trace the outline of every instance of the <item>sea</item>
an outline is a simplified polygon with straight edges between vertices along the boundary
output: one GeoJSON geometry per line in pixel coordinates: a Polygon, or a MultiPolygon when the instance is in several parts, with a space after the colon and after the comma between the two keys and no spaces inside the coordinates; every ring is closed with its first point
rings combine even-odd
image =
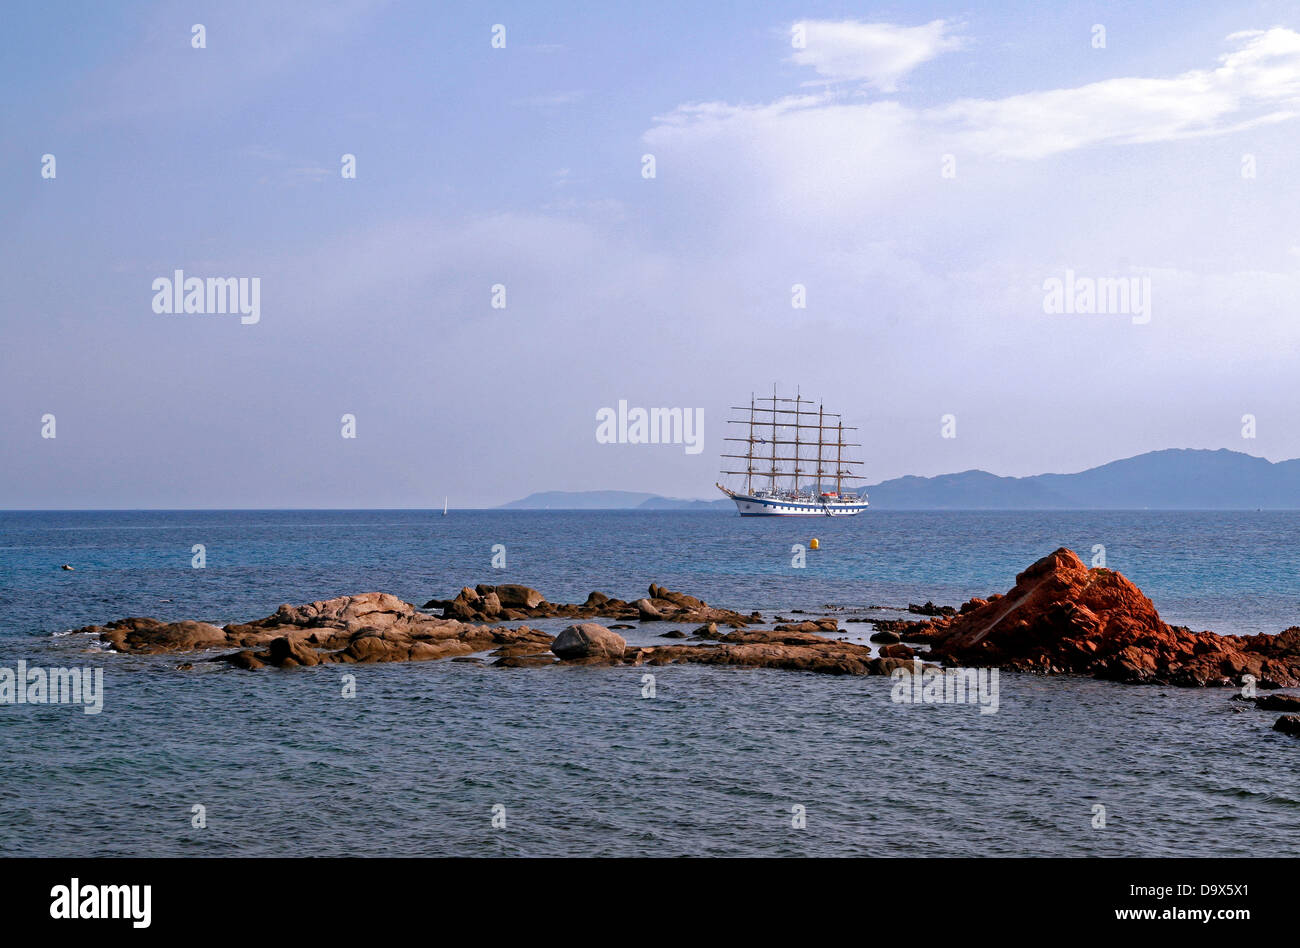
{"type": "MultiPolygon", "coordinates": [[[[1152,599],[1166,622],[1231,634],[1274,633],[1300,622],[1300,512],[867,512],[851,519],[761,519],[714,512],[402,511],[0,512],[0,666],[102,668],[103,709],[93,715],[72,704],[0,704],[0,853],[36,856],[1207,856],[1300,855],[1300,742],[1270,729],[1277,716],[1232,699],[1230,689],[1182,689],[1001,672],[996,714],[972,704],[902,704],[890,679],[712,666],[493,668],[489,662],[439,662],[245,671],[179,656],[121,656],[70,630],[131,615],[225,623],[264,617],[281,605],[384,590],[418,605],[482,582],[532,585],[553,602],[582,602],[593,589],[630,601],[657,583],[745,613],[899,617],[924,601],[950,605],[1010,588],[1018,571],[1061,546],[1124,573],[1152,599]]],[[[625,631],[630,642],[660,642],[661,624],[625,631]]],[[[845,625],[861,640],[872,628],[845,625]]]]}

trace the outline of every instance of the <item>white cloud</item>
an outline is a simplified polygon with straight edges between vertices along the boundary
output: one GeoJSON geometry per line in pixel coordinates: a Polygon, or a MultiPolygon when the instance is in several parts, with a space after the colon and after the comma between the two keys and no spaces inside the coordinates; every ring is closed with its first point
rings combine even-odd
{"type": "Polygon", "coordinates": [[[940,129],[956,131],[965,147],[981,154],[1032,159],[1093,145],[1144,143],[1231,132],[1259,124],[1290,119],[1300,113],[1300,33],[1281,28],[1232,34],[1227,39],[1238,47],[1221,57],[1218,68],[1189,71],[1171,78],[1115,78],[1078,87],[1028,93],[995,100],[966,99],[918,114],[918,118],[940,129]]]}
{"type": "MultiPolygon", "coordinates": [[[[736,106],[715,102],[686,105],[661,118],[645,137],[653,144],[691,136],[697,140],[753,134],[756,154],[787,151],[792,134],[800,136],[798,150],[823,155],[829,162],[841,147],[898,152],[920,138],[942,151],[1003,158],[1034,159],[1096,145],[1148,143],[1227,133],[1300,116],[1300,33],[1284,28],[1234,33],[1226,39],[1236,47],[1221,57],[1217,68],[1188,71],[1172,78],[1117,78],[1071,88],[1031,92],[998,99],[963,99],[935,108],[915,109],[896,103],[852,103],[833,93],[793,96],[762,105],[736,106]]],[[[811,35],[802,60],[830,77],[867,79],[882,88],[940,47],[941,37],[893,47],[888,55],[852,57],[850,49],[866,50],[866,42],[815,47],[811,35]]]]}
{"type": "Polygon", "coordinates": [[[884,23],[866,23],[852,20],[836,21],[812,20],[797,22],[792,28],[792,36],[801,36],[805,46],[796,49],[792,59],[797,64],[810,66],[827,80],[855,80],[886,92],[894,91],[899,80],[918,66],[943,53],[961,48],[963,40],[952,35],[950,25],[940,18],[922,26],[908,27],[884,23]]]}

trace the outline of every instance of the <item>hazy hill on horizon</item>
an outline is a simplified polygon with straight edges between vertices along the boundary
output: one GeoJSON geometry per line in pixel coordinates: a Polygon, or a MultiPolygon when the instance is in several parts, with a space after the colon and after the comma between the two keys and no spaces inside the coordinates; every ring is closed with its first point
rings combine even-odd
{"type": "MultiPolygon", "coordinates": [[[[1074,473],[1005,477],[978,470],[927,477],[911,475],[887,480],[866,488],[872,506],[879,509],[937,510],[1109,509],[1300,509],[1300,459],[1274,462],[1230,449],[1161,449],[1074,473]]],[[[731,500],[681,500],[644,492],[620,491],[552,491],[535,493],[498,509],[569,509],[734,510],[731,500]]]]}

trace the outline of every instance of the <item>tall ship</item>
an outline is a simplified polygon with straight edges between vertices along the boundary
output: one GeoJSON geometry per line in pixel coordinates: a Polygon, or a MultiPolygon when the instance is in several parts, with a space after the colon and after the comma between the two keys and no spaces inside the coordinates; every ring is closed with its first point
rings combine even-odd
{"type": "Polygon", "coordinates": [[[844,440],[845,434],[858,429],[843,424],[840,414],[827,412],[822,404],[797,394],[794,398],[780,397],[774,385],[772,397],[752,397],[749,407],[733,406],[731,411],[741,413],[740,417],[728,419],[728,424],[741,426],[739,433],[724,440],[745,445],[744,453],[724,453],[724,475],[744,475],[743,489],[733,489],[718,482],[717,487],[735,502],[740,516],[853,516],[868,508],[866,495],[856,491],[845,491],[844,482],[864,479],[852,469],[863,464],[846,456],[845,449],[861,446],[844,440]]]}

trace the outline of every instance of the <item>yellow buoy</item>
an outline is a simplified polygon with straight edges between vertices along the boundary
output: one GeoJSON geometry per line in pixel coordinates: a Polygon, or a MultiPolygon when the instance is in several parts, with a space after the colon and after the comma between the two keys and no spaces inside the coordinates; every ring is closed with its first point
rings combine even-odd
{"type": "Polygon", "coordinates": [[[809,546],[811,550],[815,550],[819,549],[819,540],[816,538],[811,539],[809,546]]]}

